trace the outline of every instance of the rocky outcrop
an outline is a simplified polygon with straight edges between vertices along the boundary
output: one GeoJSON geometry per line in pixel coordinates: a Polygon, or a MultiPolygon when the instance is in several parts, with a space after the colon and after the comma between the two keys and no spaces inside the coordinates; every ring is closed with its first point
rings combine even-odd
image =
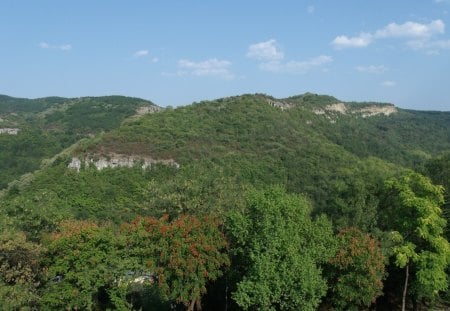
{"type": "Polygon", "coordinates": [[[74,156],[68,166],[69,169],[74,169],[78,171],[76,172],[79,172],[81,168],[81,160],[79,158],[75,157],[74,156]]]}
{"type": "Polygon", "coordinates": [[[162,108],[159,107],[154,105],[149,105],[147,106],[143,106],[139,107],[136,109],[136,113],[139,115],[143,115],[151,113],[154,113],[160,111],[162,108]]]}
{"type": "Polygon", "coordinates": [[[286,102],[279,101],[266,98],[266,100],[268,103],[270,105],[274,107],[279,108],[282,110],[286,110],[292,108],[294,105],[290,103],[286,102]]]}
{"type": "Polygon", "coordinates": [[[343,103],[338,103],[332,104],[326,106],[322,108],[314,109],[313,112],[317,115],[332,114],[336,114],[336,113],[345,115],[348,114],[359,115],[364,118],[373,116],[381,114],[388,116],[398,111],[396,107],[392,105],[373,105],[365,106],[360,108],[352,105],[347,105],[343,103]]]}
{"type": "Polygon", "coordinates": [[[372,105],[374,106],[370,106],[359,109],[359,114],[360,112],[363,118],[373,116],[380,114],[385,114],[383,115],[388,116],[397,112],[398,111],[396,107],[390,105],[380,106],[372,105]]]}
{"type": "Polygon", "coordinates": [[[69,169],[73,169],[79,172],[82,167],[88,167],[92,165],[98,169],[96,170],[101,170],[107,168],[111,168],[126,167],[130,168],[135,166],[139,166],[143,169],[151,168],[152,165],[160,164],[164,165],[173,166],[178,169],[180,165],[172,159],[154,159],[150,157],[131,155],[112,154],[105,156],[100,156],[96,155],[88,156],[83,159],[74,156],[68,166],[69,169]]]}
{"type": "Polygon", "coordinates": [[[20,130],[19,128],[0,128],[0,134],[6,134],[13,135],[17,135],[20,130]]]}

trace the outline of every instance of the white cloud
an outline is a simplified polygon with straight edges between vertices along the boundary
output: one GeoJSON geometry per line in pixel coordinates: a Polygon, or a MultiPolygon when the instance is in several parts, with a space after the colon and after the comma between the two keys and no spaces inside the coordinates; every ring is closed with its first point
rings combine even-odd
{"type": "Polygon", "coordinates": [[[348,37],[344,35],[338,36],[332,41],[332,45],[339,49],[357,47],[355,48],[365,47],[369,45],[372,41],[372,35],[371,35],[367,33],[361,33],[359,36],[355,37],[348,37]]]}
{"type": "Polygon", "coordinates": [[[186,59],[182,59],[178,61],[178,66],[181,70],[177,72],[177,75],[181,75],[190,74],[196,76],[207,76],[218,77],[226,79],[233,79],[234,77],[229,68],[233,64],[230,62],[225,60],[221,60],[214,58],[199,62],[194,62],[186,59]]]}
{"type": "Polygon", "coordinates": [[[150,53],[149,52],[148,50],[140,50],[136,51],[133,55],[135,57],[141,57],[146,56],[150,53]]]}
{"type": "Polygon", "coordinates": [[[314,67],[320,66],[333,61],[333,59],[329,56],[323,55],[304,61],[284,61],[284,53],[278,50],[275,39],[269,39],[271,40],[250,45],[246,56],[260,61],[259,66],[261,70],[277,73],[305,73],[314,67]]]}
{"type": "Polygon", "coordinates": [[[337,36],[331,43],[336,49],[351,48],[359,48],[366,47],[374,41],[379,39],[396,38],[409,38],[409,39],[425,41],[436,35],[443,34],[445,31],[445,24],[442,20],[438,19],[427,24],[408,21],[402,24],[391,23],[382,28],[377,30],[373,33],[361,33],[359,36],[351,37],[344,35],[337,36]]]}
{"type": "Polygon", "coordinates": [[[59,46],[59,49],[64,50],[71,50],[72,46],[70,44],[67,44],[59,46]]]}
{"type": "Polygon", "coordinates": [[[157,57],[153,57],[151,61],[154,63],[155,63],[159,62],[159,58],[157,57]]]}
{"type": "Polygon", "coordinates": [[[313,5],[309,5],[307,8],[307,12],[310,14],[313,14],[315,11],[315,7],[313,5]]]}
{"type": "Polygon", "coordinates": [[[259,60],[268,61],[272,61],[279,60],[284,58],[284,53],[278,50],[276,46],[276,39],[270,39],[270,40],[263,42],[253,44],[248,47],[247,57],[259,60]]]}
{"type": "Polygon", "coordinates": [[[386,69],[388,68],[383,65],[371,65],[367,66],[358,66],[354,68],[359,72],[373,74],[379,74],[383,73],[388,70],[386,69]]]}
{"type": "Polygon", "coordinates": [[[450,40],[439,40],[437,41],[433,41],[428,43],[433,47],[436,47],[442,49],[450,49],[450,40]]]}
{"type": "Polygon", "coordinates": [[[428,24],[422,24],[414,22],[409,21],[402,24],[391,23],[381,29],[376,31],[374,36],[377,38],[388,38],[403,37],[418,38],[431,37],[432,35],[444,33],[445,29],[445,25],[442,20],[438,19],[433,21],[428,24]]]}
{"type": "Polygon", "coordinates": [[[407,42],[407,45],[413,49],[418,50],[423,50],[444,49],[450,49],[450,40],[412,40],[407,42]]]}
{"type": "Polygon", "coordinates": [[[385,82],[384,80],[381,84],[383,85],[381,86],[388,87],[392,87],[396,86],[396,82],[395,81],[387,80],[385,82]]]}
{"type": "Polygon", "coordinates": [[[60,50],[65,51],[71,50],[72,48],[71,44],[57,45],[51,45],[46,42],[40,42],[39,45],[40,48],[45,49],[56,49],[60,50]]]}
{"type": "Polygon", "coordinates": [[[277,73],[293,73],[291,74],[300,73],[305,73],[312,69],[312,68],[324,65],[333,61],[333,60],[330,56],[323,55],[303,61],[290,61],[286,62],[274,61],[262,63],[260,65],[261,70],[277,73]]]}

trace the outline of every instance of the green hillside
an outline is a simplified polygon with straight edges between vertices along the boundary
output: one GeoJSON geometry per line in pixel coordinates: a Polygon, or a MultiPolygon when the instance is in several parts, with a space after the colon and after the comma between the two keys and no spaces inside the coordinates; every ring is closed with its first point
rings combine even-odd
{"type": "MultiPolygon", "coordinates": [[[[46,150],[38,158],[53,157],[33,173],[13,182],[0,197],[0,228],[6,229],[0,238],[17,243],[17,248],[40,258],[49,269],[35,274],[43,285],[27,287],[31,300],[50,310],[62,309],[68,299],[81,308],[95,303],[99,309],[134,307],[146,310],[157,304],[162,310],[172,303],[180,307],[202,303],[208,309],[229,303],[232,310],[277,308],[282,302],[289,309],[347,309],[368,307],[384,290],[386,309],[397,309],[403,284],[405,259],[412,268],[410,300],[427,306],[433,303],[448,303],[445,278],[450,249],[442,236],[449,213],[438,208],[443,202],[442,189],[412,170],[427,174],[436,182],[445,183],[450,149],[450,112],[424,112],[403,110],[389,104],[369,103],[344,103],[333,97],[308,94],[282,99],[260,94],[223,98],[129,118],[145,101],[120,97],[73,99],[48,105],[45,109],[28,111],[33,127],[23,131],[31,141],[39,141],[29,135],[42,132],[59,142],[58,148],[50,149],[49,140],[35,146],[35,150],[46,150]],[[145,285],[118,285],[116,281],[137,276],[153,280],[145,285]],[[154,285],[157,270],[158,286],[154,285]]],[[[0,279],[0,298],[19,285],[2,286],[0,279]]]]}
{"type": "Polygon", "coordinates": [[[233,207],[241,192],[235,190],[251,186],[283,185],[289,192],[306,194],[312,201],[317,212],[325,211],[334,215],[336,222],[345,225],[354,224],[367,228],[375,226],[375,210],[376,203],[375,190],[387,177],[397,174],[409,166],[418,165],[441,150],[450,149],[448,138],[449,132],[450,113],[426,113],[398,110],[390,115],[379,114],[365,118],[349,112],[364,107],[385,107],[377,104],[348,104],[347,114],[330,111],[320,114],[318,110],[340,102],[332,97],[307,94],[279,101],[264,95],[248,95],[227,98],[166,110],[137,119],[127,121],[118,128],[78,144],[71,155],[82,160],[89,158],[91,162],[112,157],[124,158],[131,156],[141,160],[148,158],[160,163],[150,170],[120,168],[97,171],[92,164],[78,173],[67,168],[72,157],[64,156],[50,167],[36,174],[32,183],[20,187],[20,192],[11,191],[2,204],[14,215],[24,217],[23,210],[43,216],[42,209],[63,217],[124,220],[143,214],[157,216],[164,212],[175,214],[182,212],[204,213],[214,210],[222,213],[233,207]],[[169,161],[177,163],[179,167],[161,164],[169,161]],[[426,124],[417,122],[424,116],[428,117],[426,124]],[[413,139],[405,139],[407,134],[413,139]]]}
{"type": "Polygon", "coordinates": [[[118,127],[125,118],[135,114],[138,107],[155,107],[152,103],[139,99],[120,96],[98,97],[88,97],[73,99],[54,97],[35,99],[28,99],[16,98],[0,95],[0,129],[17,129],[17,136],[0,132],[0,143],[1,147],[0,156],[0,189],[5,188],[7,184],[25,173],[31,172],[38,169],[42,160],[53,156],[82,138],[118,127]]]}

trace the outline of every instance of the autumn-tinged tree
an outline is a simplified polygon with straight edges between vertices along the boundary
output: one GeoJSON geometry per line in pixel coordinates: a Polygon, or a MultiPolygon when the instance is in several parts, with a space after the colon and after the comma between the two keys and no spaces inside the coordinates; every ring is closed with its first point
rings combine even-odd
{"type": "Polygon", "coordinates": [[[123,258],[121,251],[123,245],[110,226],[99,226],[95,223],[88,221],[77,221],[71,220],[60,223],[60,231],[52,234],[49,238],[48,250],[43,263],[47,268],[47,283],[42,293],[41,306],[43,310],[93,310],[102,302],[101,296],[106,294],[111,305],[117,308],[126,308],[131,306],[126,301],[124,295],[118,283],[128,269],[132,270],[134,266],[127,258],[123,258]]]}
{"type": "Polygon", "coordinates": [[[442,211],[440,207],[443,203],[442,187],[433,185],[429,179],[417,173],[409,173],[401,178],[388,180],[385,185],[386,191],[386,196],[382,202],[381,219],[380,223],[384,224],[386,230],[390,232],[394,243],[392,250],[393,263],[405,271],[402,302],[402,309],[405,309],[407,293],[415,300],[419,300],[423,298],[432,299],[437,297],[438,293],[448,287],[446,269],[450,261],[450,245],[443,235],[446,222],[442,215],[442,211]]]}
{"type": "Polygon", "coordinates": [[[245,211],[235,211],[230,213],[228,225],[229,233],[232,238],[232,252],[236,254],[236,261],[241,263],[241,280],[237,285],[237,289],[232,296],[238,305],[245,310],[316,310],[327,289],[327,283],[322,274],[321,264],[327,261],[335,253],[335,240],[333,236],[331,224],[324,216],[312,221],[310,214],[311,207],[308,201],[303,197],[295,195],[286,194],[282,188],[274,187],[264,191],[253,190],[248,193],[245,211]]]}
{"type": "Polygon", "coordinates": [[[0,233],[0,303],[1,301],[0,309],[5,310],[26,310],[22,308],[30,308],[36,305],[38,300],[37,289],[40,284],[41,272],[39,262],[40,256],[43,251],[43,247],[27,240],[25,234],[20,232],[11,232],[5,231],[0,233]]]}
{"type": "Polygon", "coordinates": [[[336,308],[342,310],[357,310],[361,307],[368,307],[374,302],[376,298],[382,294],[383,285],[382,281],[385,276],[384,258],[378,241],[373,238],[368,234],[363,232],[356,228],[352,227],[340,231],[337,236],[338,244],[338,250],[335,256],[330,259],[330,275],[331,299],[336,308]]]}
{"type": "Polygon", "coordinates": [[[225,251],[227,244],[224,236],[219,229],[219,223],[217,219],[208,217],[180,216],[171,222],[166,214],[163,218],[139,218],[132,225],[125,228],[129,233],[129,239],[135,256],[141,258],[147,267],[153,270],[159,286],[164,296],[168,299],[182,303],[190,310],[194,310],[195,306],[201,308],[201,297],[206,291],[207,282],[216,280],[222,274],[221,267],[230,263],[225,251]]]}

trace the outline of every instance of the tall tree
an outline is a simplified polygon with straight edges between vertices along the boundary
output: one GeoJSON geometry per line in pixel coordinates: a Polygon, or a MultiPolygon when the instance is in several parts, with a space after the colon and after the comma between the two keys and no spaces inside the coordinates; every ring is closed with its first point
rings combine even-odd
{"type": "Polygon", "coordinates": [[[329,259],[335,253],[335,241],[333,236],[331,223],[322,216],[313,221],[310,216],[311,207],[308,201],[300,196],[286,194],[284,190],[278,187],[274,187],[264,191],[253,190],[248,193],[245,211],[235,211],[230,214],[228,225],[233,244],[233,250],[237,255],[237,260],[242,263],[242,279],[237,285],[237,289],[232,296],[239,306],[245,310],[251,309],[270,310],[315,310],[318,306],[327,289],[326,281],[323,277],[320,265],[329,259]]]}
{"type": "MultiPolygon", "coordinates": [[[[426,174],[430,177],[434,184],[440,185],[444,186],[444,198],[445,202],[442,208],[444,217],[448,222],[450,218],[450,152],[448,152],[440,156],[432,159],[428,161],[425,165],[425,170],[426,174]]],[[[450,238],[450,233],[449,226],[446,227],[445,233],[447,240],[450,238]]]]}
{"type": "Polygon", "coordinates": [[[201,297],[206,291],[206,286],[208,282],[216,280],[222,273],[221,268],[230,263],[225,251],[227,246],[226,238],[219,229],[218,219],[205,216],[200,218],[193,216],[182,215],[170,222],[168,214],[158,219],[150,217],[137,219],[128,228],[131,246],[135,253],[133,256],[139,257],[147,266],[153,269],[163,296],[167,299],[183,303],[188,310],[201,309],[201,297]]]}
{"type": "Polygon", "coordinates": [[[31,308],[36,306],[38,299],[37,289],[41,284],[41,269],[39,264],[39,260],[44,248],[40,245],[28,241],[24,233],[18,232],[5,231],[0,233],[0,295],[1,309],[8,310],[29,310],[25,308],[31,308]]]}
{"type": "Polygon", "coordinates": [[[392,249],[393,263],[398,267],[404,269],[405,273],[402,300],[402,309],[405,309],[407,293],[412,297],[414,301],[422,299],[432,299],[448,287],[446,272],[445,270],[450,261],[450,245],[443,235],[446,222],[442,215],[440,205],[444,203],[442,187],[433,185],[429,179],[417,173],[411,172],[398,179],[391,179],[386,182],[385,187],[386,195],[382,203],[381,219],[380,224],[384,224],[384,229],[390,231],[395,244],[392,249]]]}
{"type": "Polygon", "coordinates": [[[49,310],[60,310],[64,309],[77,310],[84,309],[89,310],[94,309],[103,303],[110,303],[110,307],[125,309],[131,306],[125,299],[126,287],[118,284],[127,272],[137,267],[127,258],[123,258],[121,250],[126,246],[115,233],[110,226],[99,226],[95,223],[88,221],[81,221],[67,220],[60,225],[60,231],[51,235],[47,253],[43,263],[47,268],[48,281],[42,293],[41,304],[42,309],[49,310]]]}
{"type": "Polygon", "coordinates": [[[331,299],[335,307],[339,310],[357,310],[361,307],[368,307],[374,302],[376,298],[382,294],[383,282],[385,275],[385,259],[383,255],[378,241],[368,234],[363,232],[356,228],[352,227],[340,230],[337,236],[338,242],[338,250],[333,258],[330,259],[330,263],[329,275],[331,283],[330,285],[331,289],[330,293],[331,299]]]}

